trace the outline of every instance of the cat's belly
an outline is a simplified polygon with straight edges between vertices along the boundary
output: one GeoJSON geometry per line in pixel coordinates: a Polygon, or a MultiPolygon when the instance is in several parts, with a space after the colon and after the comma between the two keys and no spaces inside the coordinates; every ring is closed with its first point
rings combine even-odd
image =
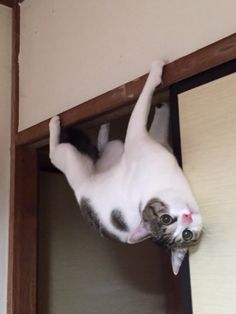
{"type": "MultiPolygon", "coordinates": [[[[119,206],[110,206],[110,209],[108,204],[102,208],[99,202],[95,202],[91,199],[84,197],[82,197],[79,202],[81,211],[82,214],[89,224],[91,226],[98,231],[100,235],[106,237],[117,240],[126,243],[134,229],[134,225],[133,220],[131,224],[127,218],[127,214],[124,209],[119,206]]],[[[141,219],[137,217],[139,221],[141,219]]]]}
{"type": "Polygon", "coordinates": [[[157,197],[161,191],[174,189],[180,195],[184,195],[184,199],[188,199],[191,205],[192,197],[185,180],[186,181],[175,160],[168,152],[165,159],[155,153],[149,154],[148,157],[136,155],[137,159],[132,162],[122,161],[119,166],[108,172],[94,176],[87,182],[81,186],[79,190],[75,192],[77,199],[80,204],[82,212],[92,226],[98,230],[100,234],[109,236],[123,242],[127,242],[130,236],[139,225],[141,221],[142,210],[151,199],[157,197]]]}
{"type": "Polygon", "coordinates": [[[118,178],[115,182],[109,179],[99,183],[91,182],[76,194],[76,195],[82,214],[93,228],[97,229],[101,235],[118,240],[126,243],[130,236],[140,223],[141,219],[139,204],[139,195],[136,194],[136,197],[132,197],[129,192],[130,190],[128,182],[118,178]]]}
{"type": "Polygon", "coordinates": [[[97,229],[100,234],[126,243],[134,231],[140,224],[142,217],[142,210],[150,199],[154,197],[157,186],[158,179],[153,172],[153,167],[150,167],[149,171],[142,172],[142,165],[136,163],[134,167],[130,166],[127,172],[121,169],[108,175],[100,175],[92,179],[86,183],[75,193],[80,206],[82,214],[93,228],[97,229]]]}

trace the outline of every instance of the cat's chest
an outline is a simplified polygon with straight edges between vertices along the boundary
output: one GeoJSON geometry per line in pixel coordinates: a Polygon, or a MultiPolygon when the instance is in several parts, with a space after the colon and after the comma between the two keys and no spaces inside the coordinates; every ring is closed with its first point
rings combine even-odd
{"type": "Polygon", "coordinates": [[[130,184],[129,185],[130,193],[141,193],[143,196],[147,193],[151,194],[155,191],[170,187],[171,182],[171,178],[175,177],[176,169],[176,162],[172,155],[165,151],[160,149],[147,150],[143,149],[139,152],[136,148],[136,152],[131,152],[127,157],[127,179],[130,184]]]}
{"type": "Polygon", "coordinates": [[[86,199],[91,205],[98,218],[106,225],[111,225],[111,227],[116,229],[119,224],[122,230],[126,232],[139,224],[140,220],[140,210],[139,208],[141,200],[141,193],[135,193],[135,190],[132,186],[132,178],[127,174],[125,175],[120,172],[120,173],[107,176],[103,176],[89,183],[75,193],[79,203],[81,203],[81,199],[86,199]],[[127,228],[123,227],[127,224],[127,228]]]}
{"type": "Polygon", "coordinates": [[[79,202],[86,200],[88,206],[83,206],[86,210],[96,226],[101,230],[105,229],[114,234],[124,241],[130,233],[140,224],[141,218],[141,211],[143,207],[151,198],[155,197],[157,191],[162,189],[168,182],[168,170],[166,169],[165,161],[159,153],[155,150],[148,153],[144,150],[139,150],[135,152],[133,151],[125,156],[117,167],[106,173],[100,174],[94,177],[76,191],[76,196],[79,202]]]}
{"type": "Polygon", "coordinates": [[[89,181],[79,188],[78,192],[76,192],[77,198],[85,197],[93,200],[101,212],[102,208],[106,212],[110,211],[114,208],[118,207],[125,211],[127,207],[131,213],[138,211],[138,204],[142,203],[154,196],[155,192],[170,184],[170,178],[173,174],[174,163],[172,157],[162,149],[146,149],[144,146],[142,149],[129,151],[122,159],[118,167],[117,167],[111,171],[95,176],[89,181]]]}

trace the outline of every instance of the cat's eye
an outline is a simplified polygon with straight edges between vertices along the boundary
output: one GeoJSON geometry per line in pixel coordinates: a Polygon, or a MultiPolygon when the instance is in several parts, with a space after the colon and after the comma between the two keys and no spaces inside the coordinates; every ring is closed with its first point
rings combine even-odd
{"type": "Polygon", "coordinates": [[[186,241],[190,241],[193,237],[193,232],[187,229],[185,229],[182,234],[183,239],[186,241]]]}
{"type": "Polygon", "coordinates": [[[169,215],[167,214],[165,214],[161,216],[160,219],[161,223],[164,225],[168,225],[172,223],[173,222],[173,218],[169,215]]]}

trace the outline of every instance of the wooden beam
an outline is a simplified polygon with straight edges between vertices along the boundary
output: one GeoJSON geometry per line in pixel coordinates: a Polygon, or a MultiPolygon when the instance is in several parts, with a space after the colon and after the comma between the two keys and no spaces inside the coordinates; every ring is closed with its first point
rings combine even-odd
{"type": "Polygon", "coordinates": [[[11,101],[12,105],[11,112],[11,143],[13,147],[15,144],[15,137],[17,133],[18,129],[19,115],[19,63],[20,41],[20,7],[18,3],[16,3],[13,8],[12,13],[12,63],[11,96],[11,101]]]}
{"type": "Polygon", "coordinates": [[[0,0],[0,5],[4,5],[9,7],[13,7],[14,0],[13,2],[13,0],[0,0]]]}
{"type": "Polygon", "coordinates": [[[8,314],[13,314],[14,294],[14,277],[13,273],[14,263],[14,248],[15,210],[15,202],[13,201],[15,193],[15,183],[16,165],[15,167],[16,159],[16,153],[15,136],[17,131],[18,125],[18,116],[19,94],[19,70],[18,66],[19,44],[20,22],[20,9],[18,4],[13,7],[12,14],[12,67],[11,98],[11,141],[10,156],[11,160],[10,165],[10,206],[9,229],[9,248],[8,271],[8,298],[7,302],[8,314]]]}
{"type": "Polygon", "coordinates": [[[15,4],[23,2],[25,0],[0,0],[0,5],[4,5],[10,7],[12,7],[13,8],[15,4]]]}
{"type": "MultiPolygon", "coordinates": [[[[166,65],[163,72],[163,83],[159,88],[160,91],[175,83],[185,79],[236,58],[236,32],[230,36],[188,55],[166,65]]],[[[122,110],[126,111],[125,107],[129,106],[136,101],[142,89],[147,77],[147,74],[110,91],[83,103],[60,114],[63,127],[77,123],[81,123],[108,114],[122,110]]],[[[49,133],[48,128],[49,120],[46,120],[20,132],[16,136],[16,144],[19,145],[31,144],[41,140],[47,138],[49,133]]]]}

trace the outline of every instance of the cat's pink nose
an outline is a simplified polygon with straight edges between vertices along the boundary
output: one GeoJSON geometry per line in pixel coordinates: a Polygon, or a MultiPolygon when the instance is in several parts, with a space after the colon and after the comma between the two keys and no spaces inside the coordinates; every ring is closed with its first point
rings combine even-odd
{"type": "Polygon", "coordinates": [[[188,214],[183,214],[182,217],[183,222],[188,223],[192,223],[192,214],[190,213],[188,214]]]}

